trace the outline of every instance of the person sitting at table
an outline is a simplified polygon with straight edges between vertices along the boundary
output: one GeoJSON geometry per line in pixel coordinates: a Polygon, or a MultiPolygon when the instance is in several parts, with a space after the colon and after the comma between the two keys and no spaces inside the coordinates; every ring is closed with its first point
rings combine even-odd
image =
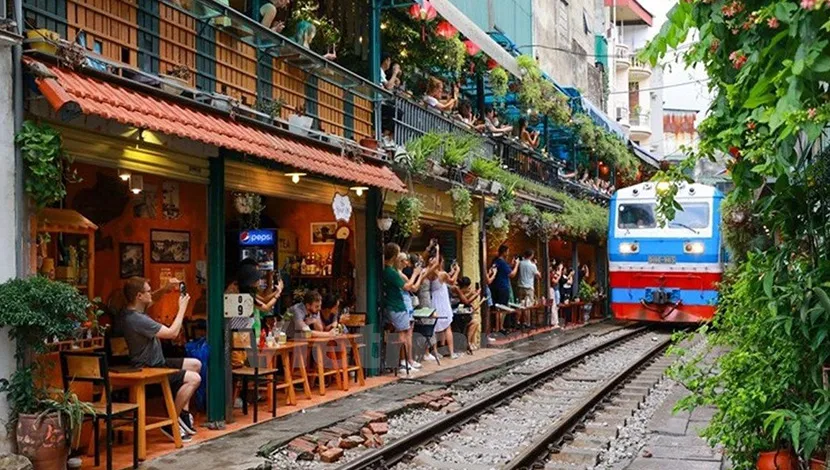
{"type": "Polygon", "coordinates": [[[514,127],[507,125],[502,126],[499,121],[497,115],[493,106],[488,106],[485,110],[485,127],[487,132],[496,135],[500,135],[511,132],[514,127]]]}
{"type": "Polygon", "coordinates": [[[288,338],[295,339],[303,339],[308,331],[312,337],[329,337],[334,336],[337,332],[330,330],[326,331],[320,317],[320,313],[322,306],[322,296],[315,290],[309,290],[304,295],[302,301],[290,307],[287,312],[289,317],[286,327],[286,334],[288,338]]]}
{"type": "MultiPolygon", "coordinates": [[[[262,278],[262,273],[258,268],[258,263],[249,257],[240,262],[236,279],[225,290],[225,294],[249,294],[254,297],[254,320],[251,328],[256,338],[260,338],[261,328],[261,319],[263,315],[270,313],[281,295],[284,285],[281,278],[270,292],[260,289],[259,283],[262,278]]],[[[231,363],[233,369],[245,366],[246,355],[244,351],[233,351],[231,355],[231,363]]],[[[244,335],[242,339],[246,344],[249,340],[246,333],[239,333],[244,335]]]]}
{"type": "Polygon", "coordinates": [[[314,327],[322,327],[322,331],[330,331],[337,328],[339,326],[340,300],[336,295],[330,293],[322,298],[320,318],[320,323],[314,323],[314,327]]]}
{"type": "MultiPolygon", "coordinates": [[[[148,281],[140,277],[134,277],[127,280],[123,289],[127,304],[122,316],[121,322],[131,361],[134,367],[163,368],[170,368],[179,370],[174,374],[169,376],[170,385],[173,394],[180,427],[180,434],[183,441],[191,441],[190,435],[196,434],[195,420],[189,410],[189,402],[201,383],[200,373],[202,365],[198,359],[190,358],[164,358],[160,339],[174,340],[180,334],[183,320],[190,298],[189,294],[181,295],[178,302],[178,311],[170,326],[166,326],[149,317],[146,312],[153,303],[152,290],[148,281]]],[[[168,438],[173,438],[171,424],[159,428],[168,438]]]]}
{"type": "Polygon", "coordinates": [[[426,95],[424,99],[425,103],[430,107],[442,111],[450,111],[455,107],[458,102],[458,89],[457,85],[453,85],[453,94],[451,98],[441,101],[441,95],[443,90],[444,84],[442,81],[434,77],[430,77],[428,82],[426,95]]]}
{"type": "Polygon", "coordinates": [[[458,119],[468,126],[479,132],[481,132],[485,129],[486,125],[482,123],[477,125],[478,118],[473,114],[471,104],[467,101],[462,101],[458,107],[457,119],[458,119]]]}
{"type": "Polygon", "coordinates": [[[261,24],[265,27],[277,33],[281,33],[285,27],[285,23],[276,19],[278,10],[286,9],[289,5],[289,0],[271,0],[264,3],[260,8],[260,14],[262,15],[261,24]]]}
{"type": "Polygon", "coordinates": [[[530,131],[528,130],[528,126],[526,118],[519,118],[518,124],[520,141],[532,148],[538,147],[539,143],[539,136],[538,132],[534,130],[530,131]]]}

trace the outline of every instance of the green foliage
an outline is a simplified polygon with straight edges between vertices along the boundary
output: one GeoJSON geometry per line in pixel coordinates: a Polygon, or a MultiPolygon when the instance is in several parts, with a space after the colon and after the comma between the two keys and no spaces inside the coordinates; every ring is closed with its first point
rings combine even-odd
{"type": "Polygon", "coordinates": [[[535,59],[525,54],[517,58],[518,66],[525,71],[517,97],[522,105],[535,110],[544,115],[549,116],[554,123],[565,125],[569,123],[571,116],[571,111],[565,96],[556,89],[552,82],[545,78],[535,59]]]}
{"type": "Polygon", "coordinates": [[[500,163],[498,160],[480,156],[472,158],[470,170],[471,172],[480,177],[486,179],[491,179],[497,173],[500,168],[500,163]]]}
{"type": "Polygon", "coordinates": [[[40,401],[40,417],[44,417],[55,414],[58,414],[67,420],[66,424],[71,434],[71,442],[75,444],[79,440],[83,422],[85,416],[94,415],[95,411],[91,403],[82,401],[74,392],[61,390],[51,390],[49,394],[50,398],[46,398],[40,401]]]}
{"type": "Polygon", "coordinates": [[[597,290],[593,287],[584,279],[580,281],[579,292],[579,297],[582,301],[587,302],[592,302],[596,298],[597,294],[597,290]]]}
{"type": "Polygon", "coordinates": [[[48,395],[47,390],[36,386],[37,378],[42,372],[38,367],[26,363],[27,352],[43,353],[46,349],[45,342],[55,337],[61,340],[69,337],[84,322],[88,320],[92,304],[71,285],[36,276],[31,278],[10,280],[0,285],[0,326],[8,329],[9,338],[17,343],[15,355],[18,367],[9,379],[0,379],[0,392],[7,393],[14,420],[18,413],[35,413],[49,408],[48,395]]]}
{"type": "Polygon", "coordinates": [[[258,99],[256,102],[255,109],[260,112],[264,113],[268,115],[273,119],[280,118],[282,109],[284,102],[281,98],[277,98],[272,100],[262,99],[258,99]]]}
{"type": "Polygon", "coordinates": [[[395,219],[399,226],[402,237],[408,237],[420,231],[420,219],[422,206],[422,202],[415,195],[406,195],[397,201],[395,211],[395,219]]]}
{"type": "Polygon", "coordinates": [[[439,53],[443,52],[442,56],[444,69],[450,72],[455,76],[458,76],[461,72],[465,64],[467,57],[467,51],[466,47],[459,37],[455,35],[455,37],[439,42],[439,53]]]}
{"type": "Polygon", "coordinates": [[[77,175],[68,169],[72,161],[71,157],[64,152],[60,133],[46,124],[39,124],[32,121],[25,121],[21,130],[15,135],[15,142],[20,146],[26,169],[25,190],[32,198],[38,209],[54,204],[62,200],[66,195],[65,179],[70,182],[78,181],[77,175]]]}
{"type": "Polygon", "coordinates": [[[539,222],[537,228],[537,234],[541,240],[546,241],[553,239],[560,231],[561,227],[555,214],[550,212],[542,212],[539,218],[539,222]]]}
{"type": "Polygon", "coordinates": [[[508,86],[509,76],[505,69],[499,66],[489,72],[489,83],[494,96],[499,99],[504,98],[508,91],[508,86]]]}
{"type": "Polygon", "coordinates": [[[536,207],[529,203],[524,203],[519,206],[518,211],[512,213],[512,217],[514,224],[519,226],[530,236],[534,236],[540,215],[540,211],[536,207]]]}
{"type": "Polygon", "coordinates": [[[580,113],[573,117],[573,126],[583,147],[605,163],[614,165],[623,175],[630,177],[636,174],[640,164],[639,160],[635,157],[622,140],[598,126],[585,114],[580,113]]]}
{"type": "Polygon", "coordinates": [[[749,201],[742,201],[737,198],[737,193],[730,193],[721,204],[722,234],[724,241],[733,261],[743,261],[749,252],[758,249],[762,249],[770,247],[771,242],[770,238],[759,223],[760,221],[755,209],[749,201]]]}
{"type": "Polygon", "coordinates": [[[459,168],[463,166],[480,151],[482,143],[481,137],[472,134],[460,133],[449,133],[441,135],[443,143],[441,159],[441,164],[446,167],[451,168],[459,168]]]}
{"type": "Polygon", "coordinates": [[[443,145],[444,134],[430,132],[416,139],[409,141],[406,145],[407,156],[405,160],[404,165],[411,174],[424,174],[427,170],[427,163],[436,151],[443,145]]]}
{"type": "Polygon", "coordinates": [[[291,14],[291,19],[288,26],[287,31],[291,31],[292,36],[296,36],[298,31],[298,26],[303,22],[309,23],[315,27],[317,32],[312,45],[319,47],[326,48],[336,45],[341,39],[341,34],[332,20],[318,13],[319,8],[319,4],[317,0],[298,0],[293,7],[291,14]]]}
{"type": "Polygon", "coordinates": [[[470,224],[473,220],[472,209],[472,198],[470,192],[462,186],[455,186],[449,191],[452,201],[452,208],[454,221],[459,225],[465,226],[470,224]]]}

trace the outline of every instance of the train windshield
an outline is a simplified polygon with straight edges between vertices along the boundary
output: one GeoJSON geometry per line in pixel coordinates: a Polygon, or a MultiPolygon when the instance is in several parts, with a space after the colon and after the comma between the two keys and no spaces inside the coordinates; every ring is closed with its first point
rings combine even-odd
{"type": "MultiPolygon", "coordinates": [[[[625,229],[652,229],[658,227],[656,212],[656,203],[625,203],[618,206],[618,228],[625,229]]],[[[708,228],[710,216],[710,207],[708,203],[681,203],[682,209],[677,209],[674,220],[668,223],[668,228],[683,228],[691,230],[695,230],[708,228]]]]}

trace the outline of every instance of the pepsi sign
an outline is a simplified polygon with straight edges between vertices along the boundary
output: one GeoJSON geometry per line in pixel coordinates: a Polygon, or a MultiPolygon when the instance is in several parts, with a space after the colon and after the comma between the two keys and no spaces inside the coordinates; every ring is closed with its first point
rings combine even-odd
{"type": "Polygon", "coordinates": [[[274,246],[276,242],[275,232],[272,230],[250,230],[240,232],[239,241],[240,246],[274,246]]]}

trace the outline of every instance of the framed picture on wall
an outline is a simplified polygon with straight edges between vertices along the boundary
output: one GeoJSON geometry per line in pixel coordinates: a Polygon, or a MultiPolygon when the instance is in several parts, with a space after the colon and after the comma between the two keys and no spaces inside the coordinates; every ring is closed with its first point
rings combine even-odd
{"type": "Polygon", "coordinates": [[[151,262],[164,264],[177,263],[189,264],[191,260],[191,251],[190,232],[185,231],[163,230],[151,230],[151,262]]]}
{"type": "Polygon", "coordinates": [[[144,245],[135,243],[120,243],[119,249],[120,257],[120,279],[127,279],[133,277],[144,277],[144,245]]]}
{"type": "Polygon", "coordinates": [[[335,242],[337,226],[337,222],[327,222],[323,223],[311,223],[311,245],[333,245],[335,242]]]}

